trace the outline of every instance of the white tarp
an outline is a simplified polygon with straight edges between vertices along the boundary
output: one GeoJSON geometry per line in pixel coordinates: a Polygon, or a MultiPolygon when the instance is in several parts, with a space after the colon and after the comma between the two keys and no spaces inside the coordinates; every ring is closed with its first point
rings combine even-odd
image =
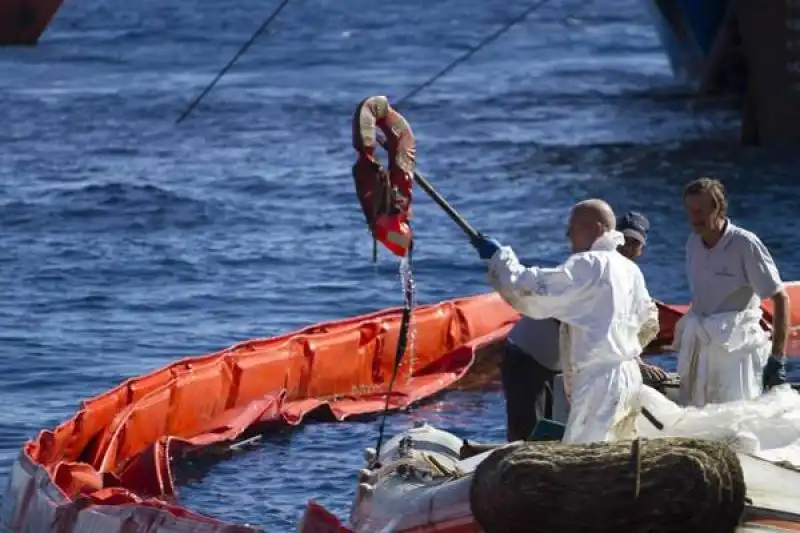
{"type": "Polygon", "coordinates": [[[668,437],[690,437],[727,441],[737,452],[749,454],[773,462],[785,462],[800,469],[800,395],[787,384],[773,389],[755,400],[745,400],[707,405],[701,408],[681,407],[650,387],[642,387],[642,403],[664,426],[664,430],[658,430],[642,415],[636,420],[640,436],[649,438],[668,437]]]}

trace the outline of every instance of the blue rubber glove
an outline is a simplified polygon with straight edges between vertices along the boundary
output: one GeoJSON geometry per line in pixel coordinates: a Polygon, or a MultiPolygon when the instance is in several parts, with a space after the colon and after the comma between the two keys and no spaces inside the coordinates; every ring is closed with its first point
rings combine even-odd
{"type": "Polygon", "coordinates": [[[478,253],[480,258],[484,260],[489,260],[498,250],[502,245],[496,240],[492,238],[482,236],[477,238],[473,239],[471,243],[478,253]]]}
{"type": "Polygon", "coordinates": [[[786,383],[787,377],[785,366],[786,360],[786,356],[782,355],[783,356],[770,355],[763,371],[762,383],[764,391],[767,391],[776,386],[786,383]]]}

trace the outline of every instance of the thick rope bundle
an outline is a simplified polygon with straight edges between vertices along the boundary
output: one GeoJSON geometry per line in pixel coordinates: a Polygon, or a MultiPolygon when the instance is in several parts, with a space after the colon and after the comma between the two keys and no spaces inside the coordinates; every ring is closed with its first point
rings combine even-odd
{"type": "Polygon", "coordinates": [[[681,438],[576,445],[548,442],[530,442],[510,444],[493,452],[476,468],[470,491],[470,503],[473,514],[486,533],[727,533],[735,530],[744,509],[745,486],[742,468],[734,451],[725,443],[681,438]]]}

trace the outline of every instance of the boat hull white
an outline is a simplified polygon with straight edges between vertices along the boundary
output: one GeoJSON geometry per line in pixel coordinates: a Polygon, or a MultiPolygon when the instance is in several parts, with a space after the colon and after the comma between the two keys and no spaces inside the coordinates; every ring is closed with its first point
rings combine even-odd
{"type": "MultiPolygon", "coordinates": [[[[475,522],[470,509],[470,488],[475,467],[492,452],[488,451],[463,460],[458,459],[461,440],[457,436],[426,424],[420,424],[398,435],[388,442],[380,458],[385,470],[382,474],[362,474],[351,514],[351,523],[356,533],[383,533],[409,531],[420,532],[480,532],[480,528],[475,522]],[[420,471],[401,474],[391,468],[392,461],[399,465],[403,456],[406,464],[416,465],[420,471]],[[424,455],[433,456],[442,469],[428,468],[424,455]],[[410,450],[400,453],[400,442],[407,437],[411,438],[410,450]],[[440,475],[436,472],[444,472],[450,475],[440,475]]],[[[747,514],[755,517],[780,518],[783,524],[777,531],[800,531],[800,500],[795,493],[800,483],[800,472],[779,466],[745,453],[738,453],[744,474],[748,498],[747,514]]],[[[753,521],[742,525],[738,531],[743,533],[768,531],[763,520],[760,524],[753,521]]],[[[640,426],[650,423],[642,417],[640,426]]],[[[651,426],[646,432],[654,434],[651,426]]]]}

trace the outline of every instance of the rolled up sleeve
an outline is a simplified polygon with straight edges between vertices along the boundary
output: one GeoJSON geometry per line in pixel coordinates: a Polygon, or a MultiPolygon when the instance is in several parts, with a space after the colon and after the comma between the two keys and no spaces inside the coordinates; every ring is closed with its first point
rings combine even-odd
{"type": "Polygon", "coordinates": [[[649,345],[658,335],[660,331],[659,315],[659,311],[655,302],[648,297],[644,307],[644,311],[640,317],[643,319],[638,336],[638,339],[643,349],[649,345]]]}
{"type": "Polygon", "coordinates": [[[590,290],[598,276],[592,259],[580,254],[574,255],[564,263],[554,268],[525,267],[521,265],[516,255],[510,247],[503,247],[490,259],[488,276],[490,284],[514,309],[525,315],[536,319],[553,318],[568,322],[578,311],[582,312],[581,303],[583,294],[590,290]]]}

